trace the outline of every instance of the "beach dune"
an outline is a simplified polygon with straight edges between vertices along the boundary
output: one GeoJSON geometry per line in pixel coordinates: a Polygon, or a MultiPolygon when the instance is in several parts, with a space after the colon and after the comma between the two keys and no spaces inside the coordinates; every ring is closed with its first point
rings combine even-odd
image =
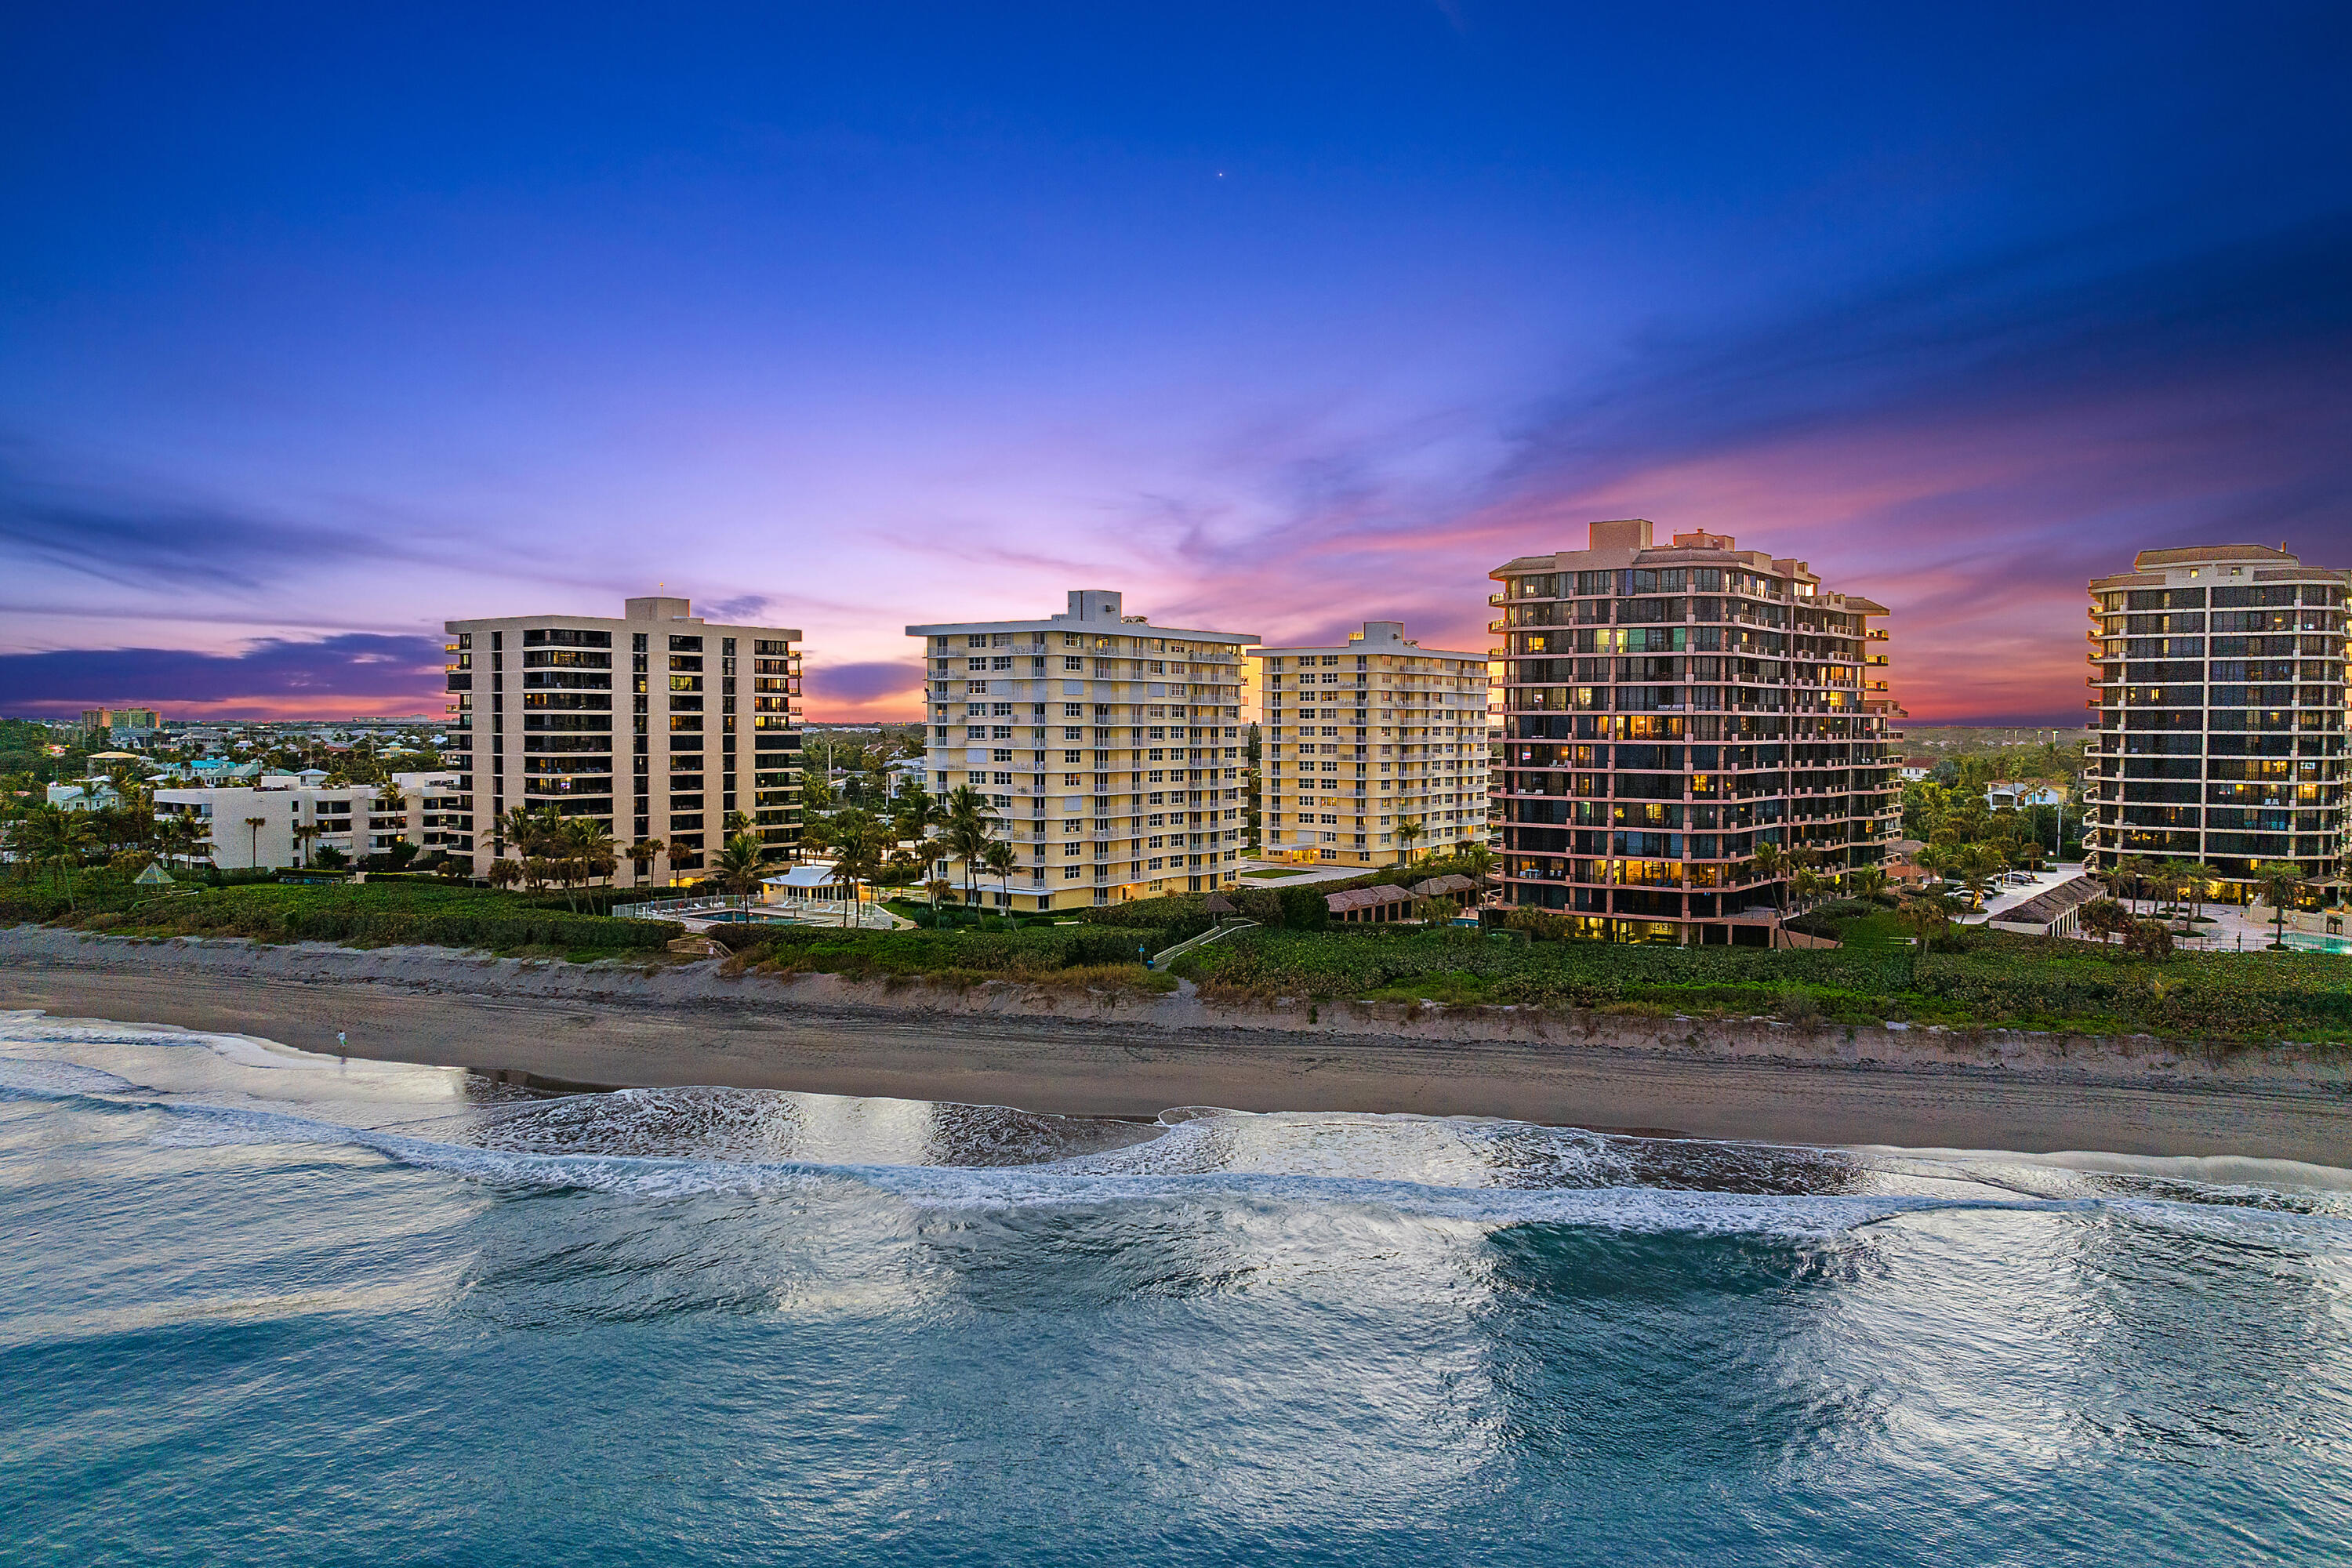
{"type": "Polygon", "coordinates": [[[972,994],[722,977],[711,963],[653,972],[497,960],[436,950],[349,950],[205,942],[134,942],[22,926],[0,932],[0,1007],[254,1035],[313,1051],[438,1064],[586,1087],[704,1084],[1011,1105],[1047,1112],[1149,1117],[1175,1107],[1501,1116],[1554,1124],[1790,1142],[2287,1158],[2338,1166],[2352,1162],[2352,1105],[2342,1063],[2257,1053],[2217,1064],[2187,1048],[2026,1037],[1980,1041],[1874,1030],[1804,1033],[1757,1023],[1433,1016],[1326,1005],[1315,1013],[1216,1014],[1189,996],[1143,1005],[988,988],[972,994]]]}

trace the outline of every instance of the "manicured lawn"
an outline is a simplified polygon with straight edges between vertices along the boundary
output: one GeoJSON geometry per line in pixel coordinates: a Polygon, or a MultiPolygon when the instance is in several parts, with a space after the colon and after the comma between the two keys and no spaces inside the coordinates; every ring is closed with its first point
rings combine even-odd
{"type": "Polygon", "coordinates": [[[1309,867],[1252,869],[1243,872],[1239,875],[1244,879],[1277,879],[1310,874],[1317,868],[1309,867]]]}
{"type": "Polygon", "coordinates": [[[1851,947],[1908,947],[1913,934],[1902,922],[1895,911],[1883,910],[1874,914],[1847,921],[1840,928],[1840,941],[1851,947]]]}

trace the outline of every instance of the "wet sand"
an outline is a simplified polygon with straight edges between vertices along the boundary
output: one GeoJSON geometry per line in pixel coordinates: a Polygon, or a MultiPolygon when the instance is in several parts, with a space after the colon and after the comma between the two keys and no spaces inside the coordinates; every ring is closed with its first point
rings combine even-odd
{"type": "Polygon", "coordinates": [[[1228,1026],[1184,1028],[1138,1021],[961,1016],[811,1005],[769,994],[697,1000],[583,999],[500,994],[496,965],[483,966],[478,992],[441,980],[428,988],[369,979],[275,978],[166,958],[163,949],[89,944],[64,962],[56,954],[0,954],[0,1007],[253,1035],[331,1054],[341,1031],[351,1056],[476,1068],[578,1086],[710,1084],[1010,1105],[1044,1111],[1144,1117],[1178,1106],[1503,1116],[1547,1123],[1780,1142],[2162,1154],[2234,1154],[2352,1165],[2352,1100],[2340,1089],[2068,1082],[1964,1068],[1923,1069],[1675,1057],[1551,1040],[1445,1040],[1228,1026]]]}

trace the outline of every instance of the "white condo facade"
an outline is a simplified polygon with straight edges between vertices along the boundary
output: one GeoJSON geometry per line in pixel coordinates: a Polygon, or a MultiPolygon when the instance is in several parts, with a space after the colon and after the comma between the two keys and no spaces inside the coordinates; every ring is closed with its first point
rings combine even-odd
{"type": "MultiPolygon", "coordinates": [[[[995,905],[1018,911],[1069,908],[1220,886],[1236,874],[1242,837],[1241,653],[1258,639],[1249,633],[1155,627],[1143,616],[1125,616],[1118,592],[1071,591],[1066,613],[1034,620],[956,621],[907,626],[908,636],[922,638],[927,674],[927,778],[940,795],[967,784],[988,795],[1017,860],[1013,874],[980,880],[995,905]]],[[[950,880],[963,885],[962,868],[950,867],[950,880]]]]}
{"type": "Polygon", "coordinates": [[[160,787],[153,794],[155,814],[189,817],[206,828],[212,863],[221,869],[278,868],[314,864],[320,848],[331,847],[354,866],[371,855],[389,852],[404,840],[422,850],[440,842],[442,817],[454,812],[460,793],[457,777],[436,772],[395,774],[392,791],[370,784],[331,786],[306,782],[295,775],[265,775],[250,787],[160,787]]]}
{"type": "Polygon", "coordinates": [[[1402,623],[1374,620],[1342,645],[1254,648],[1247,658],[1247,677],[1255,708],[1262,714],[1261,834],[1265,858],[1379,867],[1484,841],[1490,754],[1487,738],[1488,667],[1485,653],[1426,649],[1404,637],[1402,623]]]}

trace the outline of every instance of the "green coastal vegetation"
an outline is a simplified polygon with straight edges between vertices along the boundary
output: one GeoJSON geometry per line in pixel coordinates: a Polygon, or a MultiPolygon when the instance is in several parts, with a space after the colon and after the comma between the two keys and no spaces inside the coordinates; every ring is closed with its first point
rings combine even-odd
{"type": "MultiPolygon", "coordinates": [[[[1561,917],[1528,910],[1464,925],[1443,900],[1421,900],[1399,924],[1336,925],[1324,900],[1334,890],[1490,870],[1484,847],[1335,882],[1254,878],[1216,896],[1178,895],[1018,920],[978,909],[972,889],[923,879],[929,838],[966,863],[986,866],[997,846],[991,814],[972,793],[883,797],[878,751],[862,754],[810,836],[834,849],[844,879],[876,886],[917,929],[888,931],[751,924],[715,927],[730,973],[832,973],[890,984],[1003,982],[1142,997],[1194,981],[1208,1000],[1243,1007],[1307,1007],[1342,1002],[1552,1008],[1655,1018],[1770,1018],[1805,1028],[1888,1023],[2105,1036],[2146,1033],[2227,1049],[2263,1041],[2352,1043],[2352,989],[2343,958],[2313,952],[2176,952],[2171,936],[2196,920],[2198,867],[2127,863],[2082,918],[2089,941],[2051,941],[1957,927],[1953,922],[2004,865],[2033,865],[2064,826],[2027,812],[1986,812],[1973,774],[2029,775],[2038,755],[1962,759],[1950,786],[1926,781],[1906,792],[1906,821],[1924,841],[1916,858],[1949,879],[1942,889],[1899,900],[1875,873],[1833,884],[1792,861],[1790,929],[1841,944],[1819,949],[1629,946],[1580,941],[1561,917]],[[1225,924],[1236,928],[1155,968],[1145,960],[1225,924]]],[[[222,873],[203,862],[202,845],[127,780],[121,808],[59,812],[20,787],[5,829],[12,854],[0,891],[0,924],[37,922],[133,937],[218,937],[372,947],[410,943],[586,962],[691,963],[665,950],[685,929],[675,921],[614,919],[613,906],[638,900],[610,843],[580,846],[518,829],[518,875],[497,888],[377,866],[363,883],[328,871],[222,873]]],[[[749,847],[713,879],[723,889],[754,886],[762,857],[749,847]]],[[[2265,899],[2284,906],[2298,895],[2284,868],[2265,899]]]]}
{"type": "Polygon", "coordinates": [[[158,887],[100,869],[85,875],[74,899],[53,888],[20,885],[0,889],[0,924],[41,923],[126,936],[243,938],[270,942],[320,942],[362,948],[418,944],[586,962],[659,952],[685,929],[673,921],[623,919],[565,909],[561,896],[522,894],[446,885],[428,879],[313,883],[226,876],[214,885],[200,879],[158,887]]]}
{"type": "MultiPolygon", "coordinates": [[[[1870,900],[1848,900],[1814,911],[1842,932],[1843,946],[1814,950],[1609,944],[1559,939],[1552,918],[1527,910],[1488,926],[1332,926],[1325,918],[1321,886],[1238,889],[1226,896],[1235,914],[1213,912],[1202,894],[1139,900],[1065,919],[894,931],[745,925],[715,928],[730,973],[835,973],[852,979],[958,986],[1001,981],[1140,998],[1192,980],[1208,1001],[1236,1007],[1309,1007],[1343,1002],[1536,1007],[1656,1019],[1769,1018],[1809,1029],[1891,1022],[1968,1030],[2032,1029],[2089,1037],[2141,1034],[2203,1042],[2216,1051],[2281,1039],[2340,1047],[2352,1042],[2352,992],[2340,957],[2280,952],[2144,954],[2113,943],[2051,941],[1943,926],[1927,931],[1870,900]],[[1163,970],[1146,969],[1143,958],[1236,919],[1257,923],[1180,955],[1163,970]]],[[[0,923],[35,921],[129,937],[191,936],[325,942],[362,948],[414,943],[587,962],[691,962],[663,951],[682,927],[565,908],[562,895],[449,886],[426,879],[308,883],[257,879],[142,886],[102,870],[87,874],[72,908],[59,891],[20,882],[0,891],[0,923]]]]}

